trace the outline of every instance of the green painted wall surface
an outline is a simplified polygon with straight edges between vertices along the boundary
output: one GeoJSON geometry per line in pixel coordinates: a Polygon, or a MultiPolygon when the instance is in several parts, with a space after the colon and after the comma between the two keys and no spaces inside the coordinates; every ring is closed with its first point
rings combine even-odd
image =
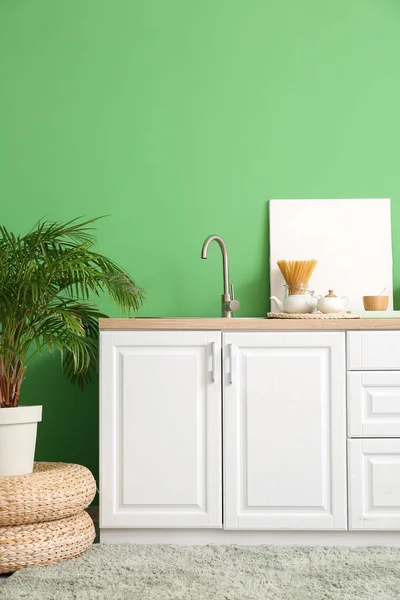
{"type": "MultiPolygon", "coordinates": [[[[0,0],[0,157],[1,223],[22,234],[40,218],[67,219],[77,216],[112,215],[99,224],[100,250],[123,264],[148,291],[148,300],[140,315],[218,316],[221,288],[221,261],[218,248],[212,248],[208,262],[199,260],[201,243],[208,234],[216,232],[225,238],[230,253],[232,278],[242,305],[241,316],[265,315],[268,293],[267,199],[272,198],[392,197],[394,268],[397,308],[400,300],[400,184],[399,170],[400,110],[400,3],[396,0],[286,0],[68,0],[0,0]]],[[[37,459],[78,461],[88,465],[97,475],[98,445],[98,386],[94,384],[83,393],[62,378],[57,357],[45,356],[29,368],[22,392],[22,403],[44,403],[44,420],[39,429],[37,459]]],[[[114,317],[117,311],[106,302],[105,306],[114,317]]],[[[307,223],[298,224],[306,236],[307,223]]]]}

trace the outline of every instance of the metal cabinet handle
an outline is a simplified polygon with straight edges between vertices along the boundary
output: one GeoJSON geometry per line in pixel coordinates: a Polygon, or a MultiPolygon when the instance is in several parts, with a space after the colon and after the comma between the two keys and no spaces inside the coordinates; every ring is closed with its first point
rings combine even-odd
{"type": "Polygon", "coordinates": [[[216,355],[215,342],[212,342],[211,345],[212,362],[212,366],[211,379],[213,383],[215,382],[216,378],[216,370],[215,372],[216,366],[216,355]]]}
{"type": "Polygon", "coordinates": [[[229,384],[232,384],[233,382],[233,344],[229,344],[228,346],[229,350],[229,384]]]}

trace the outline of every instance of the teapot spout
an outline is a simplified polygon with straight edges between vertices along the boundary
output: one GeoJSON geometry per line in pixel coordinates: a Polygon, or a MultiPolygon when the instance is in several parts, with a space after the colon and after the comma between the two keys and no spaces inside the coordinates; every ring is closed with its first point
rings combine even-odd
{"type": "Polygon", "coordinates": [[[284,312],[283,304],[284,303],[277,298],[278,297],[273,296],[269,298],[271,299],[269,300],[273,300],[277,306],[280,311],[283,312],[284,312]]]}

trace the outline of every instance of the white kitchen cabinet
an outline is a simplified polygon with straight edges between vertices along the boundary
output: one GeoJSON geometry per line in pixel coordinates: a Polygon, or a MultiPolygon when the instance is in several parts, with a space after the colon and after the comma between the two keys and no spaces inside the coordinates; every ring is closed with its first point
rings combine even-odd
{"type": "Polygon", "coordinates": [[[348,429],[349,437],[400,437],[400,371],[348,371],[348,429]]]}
{"type": "Polygon", "coordinates": [[[353,530],[400,530],[400,439],[351,439],[349,443],[349,528],[353,530]]]}
{"type": "Polygon", "coordinates": [[[165,319],[157,332],[158,320],[130,320],[127,325],[138,330],[123,330],[125,320],[115,320],[117,329],[101,331],[100,356],[100,524],[102,541],[121,542],[224,543],[316,543],[375,544],[378,535],[386,543],[400,543],[396,531],[400,529],[400,330],[321,331],[262,331],[266,320],[260,320],[260,329],[255,329],[253,320],[220,320],[225,329],[201,329],[202,323],[174,320],[173,330],[165,319]]]}
{"type": "Polygon", "coordinates": [[[224,465],[225,529],[343,529],[347,528],[346,456],[345,333],[305,332],[263,332],[247,333],[223,333],[223,347],[224,465]]]}
{"type": "Polygon", "coordinates": [[[100,523],[102,528],[139,528],[198,527],[217,528],[222,526],[221,392],[220,370],[221,336],[219,332],[197,331],[139,332],[119,331],[103,331],[101,335],[101,425],[101,492],[100,523]]]}

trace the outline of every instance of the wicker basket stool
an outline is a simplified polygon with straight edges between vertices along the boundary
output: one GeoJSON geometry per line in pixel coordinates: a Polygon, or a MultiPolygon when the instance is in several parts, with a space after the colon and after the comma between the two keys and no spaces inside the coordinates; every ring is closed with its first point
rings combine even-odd
{"type": "Polygon", "coordinates": [[[40,462],[34,464],[34,470],[32,474],[18,476],[0,477],[0,526],[9,527],[13,525],[30,524],[56,520],[72,516],[81,512],[89,506],[96,493],[96,483],[94,477],[86,467],[76,464],[40,462]]]}
{"type": "Polygon", "coordinates": [[[93,523],[90,517],[84,510],[74,516],[46,522],[5,527],[0,527],[0,573],[7,573],[30,566],[41,566],[58,563],[63,560],[78,556],[90,548],[95,537],[95,531],[93,523]]]}

